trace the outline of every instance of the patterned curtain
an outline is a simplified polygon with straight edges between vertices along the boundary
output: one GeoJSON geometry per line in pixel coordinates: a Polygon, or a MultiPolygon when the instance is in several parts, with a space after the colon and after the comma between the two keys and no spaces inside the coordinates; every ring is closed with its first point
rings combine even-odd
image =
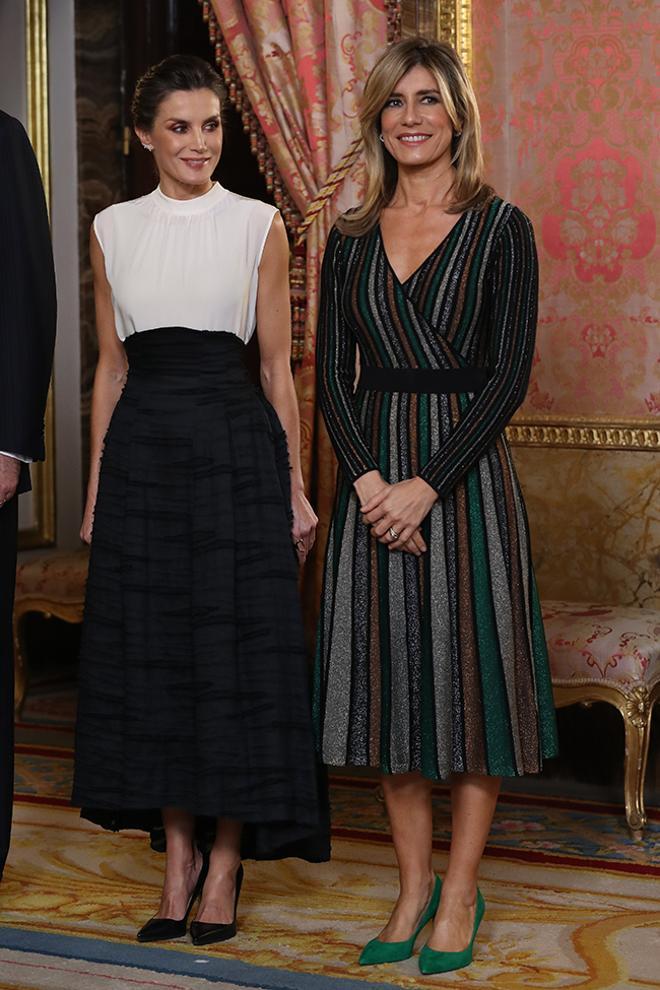
{"type": "MultiPolygon", "coordinates": [[[[271,179],[278,203],[292,232],[356,137],[358,103],[364,81],[374,61],[395,29],[399,5],[377,0],[211,0],[223,39],[217,39],[216,54],[220,63],[228,56],[267,142],[269,154],[285,187],[284,194],[271,179]]],[[[326,539],[334,482],[335,464],[329,441],[316,410],[314,361],[319,273],[323,250],[331,224],[338,213],[359,202],[362,185],[362,171],[359,165],[325,206],[306,234],[305,270],[306,294],[305,334],[295,381],[301,409],[303,469],[320,519],[316,553],[307,565],[304,587],[308,616],[312,619],[320,594],[321,558],[326,539]]],[[[225,78],[232,77],[224,64],[225,78]]]]}

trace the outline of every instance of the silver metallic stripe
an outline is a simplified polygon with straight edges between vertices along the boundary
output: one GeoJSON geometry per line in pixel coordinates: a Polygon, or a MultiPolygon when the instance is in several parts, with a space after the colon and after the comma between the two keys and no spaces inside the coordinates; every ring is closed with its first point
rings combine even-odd
{"type": "Polygon", "coordinates": [[[343,766],[346,762],[349,724],[352,664],[352,622],[353,540],[357,514],[357,499],[353,494],[349,501],[341,548],[335,589],[334,618],[328,652],[328,671],[326,705],[326,719],[323,731],[323,757],[326,763],[343,766]]]}

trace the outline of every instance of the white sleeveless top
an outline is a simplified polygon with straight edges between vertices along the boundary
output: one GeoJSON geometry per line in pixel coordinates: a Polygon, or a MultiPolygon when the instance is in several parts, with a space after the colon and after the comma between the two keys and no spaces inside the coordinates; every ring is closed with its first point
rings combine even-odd
{"type": "Polygon", "coordinates": [[[177,200],[166,196],[159,187],[144,197],[112,205],[95,216],[93,226],[104,256],[106,273],[112,292],[116,331],[121,341],[136,332],[163,327],[182,327],[198,330],[231,332],[247,342],[255,330],[258,266],[276,209],[260,201],[238,196],[215,183],[209,192],[192,200],[177,200]]]}

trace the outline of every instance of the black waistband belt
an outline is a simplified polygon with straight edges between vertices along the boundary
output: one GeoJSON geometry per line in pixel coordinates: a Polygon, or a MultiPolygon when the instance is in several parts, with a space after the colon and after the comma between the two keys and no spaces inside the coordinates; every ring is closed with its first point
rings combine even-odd
{"type": "Polygon", "coordinates": [[[437,369],[425,369],[411,368],[397,369],[374,367],[365,367],[361,371],[358,387],[362,389],[387,392],[402,392],[432,394],[468,392],[479,392],[488,380],[486,370],[479,368],[437,369]]]}

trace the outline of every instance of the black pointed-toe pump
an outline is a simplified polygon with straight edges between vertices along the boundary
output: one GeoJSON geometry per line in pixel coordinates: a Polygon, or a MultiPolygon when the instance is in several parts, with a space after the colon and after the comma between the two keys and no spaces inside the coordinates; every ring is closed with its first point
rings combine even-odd
{"type": "Polygon", "coordinates": [[[236,886],[234,906],[234,914],[232,922],[228,923],[201,922],[193,921],[190,929],[193,944],[198,946],[228,940],[236,935],[237,927],[236,921],[237,915],[237,909],[243,878],[243,867],[241,863],[236,874],[236,886]]]}
{"type": "Polygon", "coordinates": [[[183,918],[177,919],[153,917],[138,931],[136,937],[139,942],[165,941],[178,938],[186,934],[188,917],[193,905],[200,895],[207,875],[209,862],[206,855],[203,860],[199,876],[188,902],[183,918]]]}

